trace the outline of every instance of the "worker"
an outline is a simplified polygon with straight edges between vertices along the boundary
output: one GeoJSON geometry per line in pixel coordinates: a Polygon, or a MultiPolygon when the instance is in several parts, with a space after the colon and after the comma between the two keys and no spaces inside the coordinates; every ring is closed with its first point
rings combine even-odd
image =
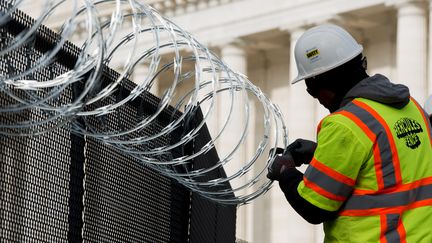
{"type": "Polygon", "coordinates": [[[430,95],[426,101],[425,104],[424,108],[427,114],[428,113],[429,115],[429,119],[432,124],[432,95],[430,95]]]}
{"type": "Polygon", "coordinates": [[[405,85],[392,83],[389,79],[380,74],[369,76],[362,46],[344,29],[335,25],[322,25],[307,30],[298,40],[295,46],[295,59],[299,75],[293,80],[293,84],[305,80],[307,92],[329,110],[330,114],[321,120],[317,129],[317,142],[301,139],[297,139],[278,155],[269,166],[267,177],[272,180],[277,180],[288,202],[304,219],[313,224],[324,223],[325,242],[414,242],[432,242],[432,162],[431,125],[422,107],[410,95],[409,90],[405,85]],[[295,168],[303,164],[308,164],[304,174],[295,168]]]}

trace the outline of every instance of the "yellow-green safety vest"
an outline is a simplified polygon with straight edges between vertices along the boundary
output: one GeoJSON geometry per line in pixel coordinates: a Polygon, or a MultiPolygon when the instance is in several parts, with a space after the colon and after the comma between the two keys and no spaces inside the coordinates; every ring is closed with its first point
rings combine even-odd
{"type": "Polygon", "coordinates": [[[400,110],[378,102],[358,97],[341,109],[324,118],[319,125],[317,138],[318,144],[314,157],[306,171],[303,180],[296,189],[303,198],[316,206],[329,211],[338,211],[338,218],[324,223],[325,242],[369,242],[392,243],[397,242],[432,243],[432,151],[431,126],[425,113],[414,99],[400,110]]]}

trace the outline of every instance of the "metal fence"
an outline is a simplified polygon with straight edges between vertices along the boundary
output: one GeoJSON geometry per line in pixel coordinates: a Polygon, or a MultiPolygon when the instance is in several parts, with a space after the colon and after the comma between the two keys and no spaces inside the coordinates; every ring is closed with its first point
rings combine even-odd
{"type": "MultiPolygon", "coordinates": [[[[58,242],[62,241],[79,242],[183,242],[202,243],[219,242],[224,243],[235,242],[236,207],[219,205],[190,191],[175,181],[162,175],[135,159],[100,141],[72,132],[70,121],[65,121],[64,126],[51,128],[52,124],[46,124],[50,132],[36,136],[12,136],[0,135],[0,242],[58,242]]],[[[40,27],[29,43],[0,57],[0,74],[5,75],[25,69],[54,45],[59,36],[45,27],[40,27]]],[[[127,127],[133,125],[133,121],[141,118],[155,109],[159,102],[158,98],[146,92],[140,98],[128,103],[114,114],[103,121],[103,125],[114,129],[118,126],[127,127]],[[118,122],[117,116],[123,116],[122,123],[118,122]],[[130,125],[123,121],[131,121],[130,125]]],[[[55,58],[55,62],[33,73],[32,79],[45,80],[73,68],[79,49],[71,43],[67,43],[55,58]]],[[[10,16],[8,23],[0,27],[0,49],[24,29],[30,27],[33,20],[18,10],[10,16]]],[[[20,113],[0,113],[0,123],[9,124],[26,119],[41,120],[45,114],[36,108],[20,113]]],[[[204,126],[191,146],[173,151],[165,156],[178,157],[192,149],[197,149],[211,139],[207,130],[204,126]]],[[[160,130],[174,116],[178,116],[179,112],[169,107],[145,132],[151,134],[160,130]]],[[[204,156],[199,156],[192,164],[206,167],[218,160],[216,150],[204,156]]],[[[182,133],[180,129],[156,140],[154,146],[171,144],[178,140],[182,133]]],[[[112,94],[112,99],[116,99],[133,89],[133,82],[125,82],[121,89],[112,94]]],[[[113,81],[119,75],[107,67],[100,83],[113,81]]],[[[0,88],[0,106],[4,107],[14,102],[11,97],[3,93],[0,88]]],[[[70,88],[60,98],[67,100],[73,99],[74,89],[70,88]]],[[[6,13],[3,1],[0,6],[2,16],[6,13]]],[[[224,175],[223,170],[213,172],[219,177],[224,175]]],[[[98,125],[101,121],[95,120],[85,121],[98,125]]],[[[199,122],[200,116],[196,115],[194,122],[199,122]]],[[[211,174],[202,180],[211,179],[211,174]]]]}

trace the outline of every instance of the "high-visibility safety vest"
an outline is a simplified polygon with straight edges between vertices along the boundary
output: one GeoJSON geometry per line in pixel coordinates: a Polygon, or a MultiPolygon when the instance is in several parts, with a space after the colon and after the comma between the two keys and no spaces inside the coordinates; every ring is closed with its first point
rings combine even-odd
{"type": "Polygon", "coordinates": [[[424,112],[413,98],[403,109],[397,109],[365,98],[357,98],[341,109],[324,118],[318,127],[318,147],[302,181],[297,188],[299,193],[303,198],[316,206],[329,211],[338,211],[338,218],[324,223],[325,242],[381,242],[394,243],[398,242],[432,243],[432,151],[431,126],[424,112]]]}

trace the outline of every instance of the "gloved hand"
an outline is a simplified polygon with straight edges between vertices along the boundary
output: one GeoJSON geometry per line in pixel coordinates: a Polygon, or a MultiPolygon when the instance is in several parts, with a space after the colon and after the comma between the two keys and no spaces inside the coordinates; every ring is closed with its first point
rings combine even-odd
{"type": "Polygon", "coordinates": [[[290,153],[286,152],[282,155],[277,155],[274,160],[268,168],[268,172],[267,177],[271,180],[280,180],[283,173],[288,170],[296,167],[293,159],[290,153]]]}
{"type": "Polygon", "coordinates": [[[296,167],[297,166],[301,166],[303,164],[309,164],[313,157],[313,155],[316,149],[317,145],[315,142],[309,140],[301,139],[297,139],[287,147],[286,151],[290,153],[292,156],[295,162],[296,167]]]}

